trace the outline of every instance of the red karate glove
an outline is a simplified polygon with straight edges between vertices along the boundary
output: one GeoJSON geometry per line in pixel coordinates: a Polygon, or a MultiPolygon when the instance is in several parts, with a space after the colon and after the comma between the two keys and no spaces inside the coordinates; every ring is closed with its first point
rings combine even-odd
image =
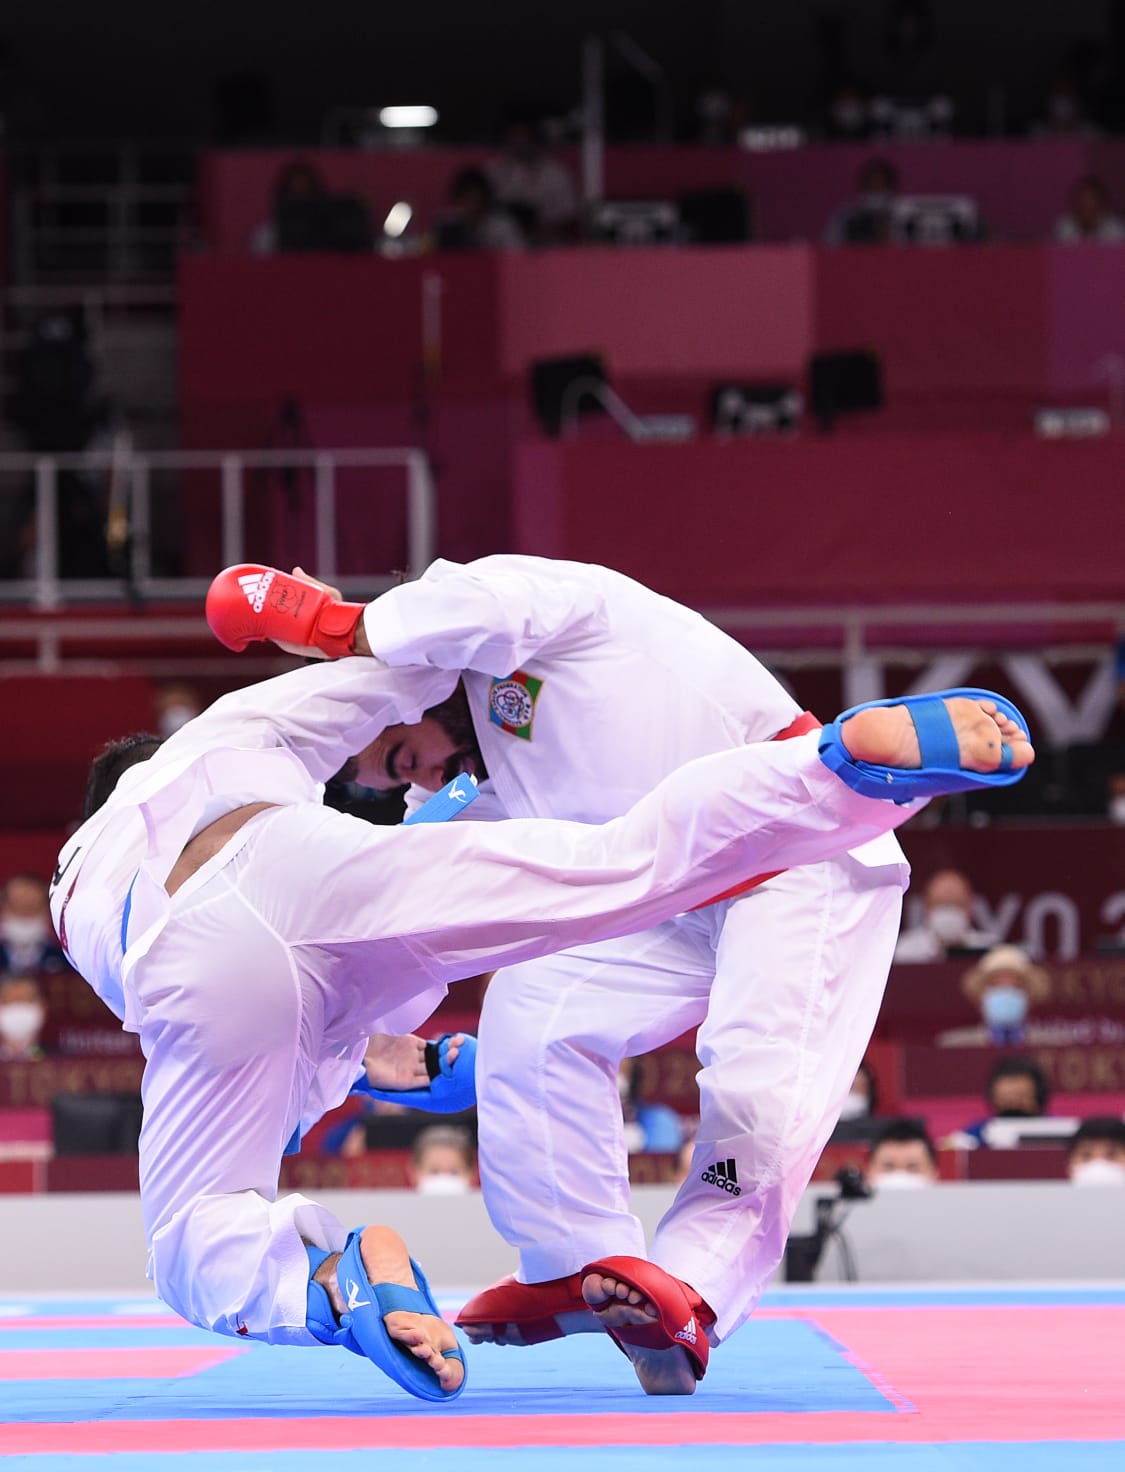
{"type": "Polygon", "coordinates": [[[206,615],[210,628],[220,642],[232,650],[243,651],[251,642],[271,640],[294,652],[324,655],[333,659],[353,653],[356,630],[365,609],[363,604],[340,601],[324,588],[304,578],[259,564],[240,564],[225,569],[214,578],[206,597],[206,615]]]}

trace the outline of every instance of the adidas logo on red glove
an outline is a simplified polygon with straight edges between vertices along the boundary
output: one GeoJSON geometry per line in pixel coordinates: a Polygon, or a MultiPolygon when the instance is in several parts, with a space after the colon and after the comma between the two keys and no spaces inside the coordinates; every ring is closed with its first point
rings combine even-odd
{"type": "Polygon", "coordinates": [[[245,574],[238,577],[238,583],[242,588],[254,612],[261,613],[264,605],[266,596],[276,574],[272,569],[264,573],[245,574]]]}
{"type": "Polygon", "coordinates": [[[356,630],[364,611],[364,605],[341,601],[332,592],[311,580],[258,564],[240,564],[225,569],[213,580],[206,599],[206,618],[213,633],[226,647],[239,652],[255,641],[273,641],[294,652],[325,655],[333,659],[353,653],[356,630]]]}

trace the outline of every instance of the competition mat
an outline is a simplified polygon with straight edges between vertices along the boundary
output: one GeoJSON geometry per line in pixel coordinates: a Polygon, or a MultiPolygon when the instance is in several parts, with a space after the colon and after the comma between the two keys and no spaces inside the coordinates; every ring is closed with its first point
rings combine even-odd
{"type": "MultiPolygon", "coordinates": [[[[154,1301],[0,1299],[0,1468],[36,1472],[143,1472],[358,1472],[395,1464],[473,1472],[626,1472],[734,1471],[773,1472],[977,1472],[1089,1472],[1125,1468],[1125,1287],[1072,1287],[897,1290],[817,1287],[772,1291],[750,1323],[712,1355],[710,1371],[692,1398],[656,1399],[642,1395],[623,1356],[607,1338],[589,1335],[526,1349],[485,1346],[468,1349],[469,1389],[448,1407],[417,1402],[357,1357],[334,1349],[284,1349],[223,1339],[189,1326],[154,1301]]],[[[449,1317],[469,1294],[438,1295],[449,1317]]]]}

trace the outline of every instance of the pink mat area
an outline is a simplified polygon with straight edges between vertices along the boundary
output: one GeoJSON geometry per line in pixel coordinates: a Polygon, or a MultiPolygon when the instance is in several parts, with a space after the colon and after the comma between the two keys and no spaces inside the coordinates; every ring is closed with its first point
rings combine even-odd
{"type": "Polygon", "coordinates": [[[17,1337],[36,1322],[52,1334],[68,1321],[83,1332],[103,1323],[110,1339],[104,1351],[59,1346],[5,1351],[0,1374],[31,1381],[37,1370],[55,1386],[42,1411],[0,1426],[4,1452],[60,1456],[180,1453],[350,1452],[365,1449],[447,1447],[452,1433],[460,1449],[700,1446],[824,1448],[944,1445],[1120,1442],[1125,1436],[1125,1296],[1029,1294],[1026,1301],[968,1301],[963,1292],[936,1303],[931,1295],[880,1295],[881,1302],[847,1290],[829,1297],[793,1294],[772,1302],[713,1359],[713,1374],[689,1402],[656,1402],[641,1396],[627,1375],[606,1383],[608,1345],[565,1342],[528,1351],[474,1351],[475,1409],[467,1398],[441,1415],[418,1411],[406,1398],[355,1396],[332,1394],[287,1404],[276,1371],[286,1368],[276,1353],[255,1347],[169,1343],[165,1317],[148,1321],[159,1343],[134,1348],[135,1329],[114,1347],[112,1320],[8,1318],[6,1328],[17,1337]],[[266,1378],[259,1390],[241,1372],[211,1409],[201,1403],[191,1418],[176,1410],[176,1396],[164,1392],[162,1416],[148,1399],[162,1396],[155,1378],[223,1373],[224,1360],[250,1369],[258,1357],[266,1378]],[[104,1418],[66,1406],[65,1378],[86,1379],[99,1352],[108,1374],[154,1379],[140,1401],[139,1388],[104,1418]],[[815,1408],[818,1381],[856,1374],[854,1389],[815,1408]],[[799,1327],[807,1329],[796,1360],[774,1354],[799,1327]]]}

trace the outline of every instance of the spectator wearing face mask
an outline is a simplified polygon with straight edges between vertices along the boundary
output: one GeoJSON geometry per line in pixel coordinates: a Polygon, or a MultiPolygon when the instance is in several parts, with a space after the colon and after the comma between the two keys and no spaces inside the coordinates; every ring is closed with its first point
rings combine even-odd
{"type": "Polygon", "coordinates": [[[159,733],[162,738],[169,737],[201,712],[201,703],[197,694],[191,686],[176,681],[158,688],[154,696],[154,707],[159,733]]]}
{"type": "Polygon", "coordinates": [[[683,1126],[677,1113],[666,1105],[647,1101],[644,1097],[644,1075],[641,1061],[635,1058],[622,1060],[618,1073],[618,1090],[621,1101],[627,1150],[630,1154],[650,1152],[674,1153],[680,1150],[684,1136],[683,1126]]]}
{"type": "Polygon", "coordinates": [[[965,996],[979,1008],[983,1025],[974,1031],[980,1035],[970,1040],[1001,1046],[1037,1041],[1029,1032],[1029,1013],[1048,999],[1051,983],[1045,969],[1037,965],[1017,946],[1005,944],[993,948],[962,977],[961,987],[965,996]]]}
{"type": "Polygon", "coordinates": [[[841,1108],[839,1120],[848,1123],[868,1119],[878,1114],[878,1088],[876,1080],[868,1064],[865,1060],[860,1065],[848,1095],[841,1108]]]}
{"type": "Polygon", "coordinates": [[[465,1194],[476,1188],[476,1156],[472,1138],[468,1131],[457,1126],[435,1125],[423,1129],[416,1137],[407,1171],[408,1184],[418,1193],[425,1195],[446,1195],[465,1194]]]}
{"type": "Polygon", "coordinates": [[[864,1176],[867,1185],[876,1192],[904,1189],[915,1189],[932,1185],[938,1178],[937,1156],[934,1143],[924,1125],[918,1120],[907,1118],[888,1120],[874,1141],[864,1176]]]}
{"type": "Polygon", "coordinates": [[[1038,1064],[1028,1058],[1002,1058],[992,1069],[985,1089],[990,1114],[950,1136],[944,1143],[950,1146],[969,1148],[988,1145],[987,1126],[995,1119],[1041,1118],[1048,1113],[1050,1090],[1046,1076],[1038,1064]]]}
{"type": "Polygon", "coordinates": [[[1080,1186],[1125,1185],[1125,1121],[1117,1117],[1105,1116],[1086,1119],[1081,1123],[1067,1145],[1067,1174],[1072,1183],[1080,1186]]]}
{"type": "Polygon", "coordinates": [[[9,878],[5,884],[0,899],[0,976],[34,976],[41,973],[62,971],[67,966],[62,951],[56,940],[49,910],[47,882],[34,875],[21,872],[9,878]]]}
{"type": "Polygon", "coordinates": [[[922,892],[923,916],[920,924],[901,932],[894,953],[894,963],[935,963],[967,951],[985,951],[997,944],[998,936],[976,927],[973,922],[974,896],[970,881],[962,872],[952,869],[943,869],[931,876],[922,892]]]}
{"type": "Polygon", "coordinates": [[[21,1062],[36,1061],[44,1056],[40,1038],[46,1019],[46,1009],[38,982],[31,976],[7,976],[0,980],[0,1062],[21,1062]]]}

